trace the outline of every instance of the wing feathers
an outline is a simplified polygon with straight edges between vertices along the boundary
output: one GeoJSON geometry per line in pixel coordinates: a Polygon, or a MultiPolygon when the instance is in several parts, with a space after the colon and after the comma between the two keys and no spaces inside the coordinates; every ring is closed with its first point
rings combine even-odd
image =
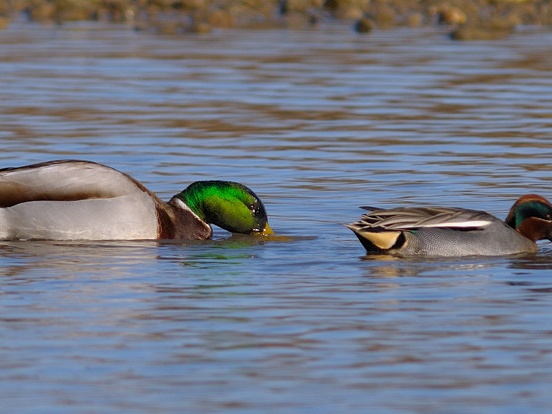
{"type": "Polygon", "coordinates": [[[109,167],[91,162],[66,160],[68,161],[54,161],[17,168],[0,169],[0,207],[9,207],[23,202],[47,200],[58,201],[72,201],[97,198],[110,198],[127,195],[137,191],[142,191],[146,192],[156,199],[144,186],[129,176],[109,167]]]}
{"type": "Polygon", "coordinates": [[[453,228],[462,229],[481,228],[489,225],[495,218],[486,213],[481,211],[451,208],[429,207],[421,207],[419,208],[401,208],[385,210],[376,210],[363,215],[358,223],[359,227],[363,227],[372,229],[376,228],[388,230],[410,230],[422,228],[453,228]]]}

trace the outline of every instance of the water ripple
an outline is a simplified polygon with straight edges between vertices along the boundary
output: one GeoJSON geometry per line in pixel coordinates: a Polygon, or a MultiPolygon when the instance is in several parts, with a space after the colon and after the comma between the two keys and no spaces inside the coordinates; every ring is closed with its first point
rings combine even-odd
{"type": "Polygon", "coordinates": [[[462,412],[473,405],[490,414],[510,411],[545,412],[550,405],[552,333],[547,324],[551,302],[550,245],[543,242],[540,254],[520,257],[405,260],[366,255],[344,224],[361,215],[360,205],[444,204],[484,209],[503,218],[518,195],[529,192],[550,195],[551,68],[549,33],[525,33],[497,42],[452,43],[433,29],[396,29],[361,37],[338,25],[310,31],[221,31],[202,36],[152,36],[116,26],[78,24],[50,27],[15,23],[0,33],[0,121],[1,165],[11,166],[57,158],[85,158],[109,164],[136,177],[165,199],[197,179],[222,178],[248,183],[264,200],[278,237],[255,242],[215,229],[214,240],[194,243],[88,243],[0,242],[2,264],[0,374],[2,406],[14,412],[74,411],[161,412],[364,412],[413,413],[462,412]]]}

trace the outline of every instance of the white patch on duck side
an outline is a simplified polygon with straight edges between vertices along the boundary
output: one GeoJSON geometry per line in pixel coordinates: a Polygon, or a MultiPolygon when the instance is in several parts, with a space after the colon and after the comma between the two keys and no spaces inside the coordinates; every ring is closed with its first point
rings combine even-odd
{"type": "Polygon", "coordinates": [[[135,191],[129,194],[108,198],[101,198],[72,201],[35,201],[20,203],[10,207],[0,209],[0,239],[11,239],[76,240],[122,240],[157,239],[157,219],[155,205],[148,193],[141,191],[135,191]]]}
{"type": "MultiPolygon", "coordinates": [[[[482,220],[473,220],[475,221],[455,222],[449,222],[430,224],[425,224],[422,226],[418,226],[420,228],[469,228],[484,227],[490,225],[492,221],[482,220]]],[[[415,228],[416,226],[411,226],[415,228]]]]}

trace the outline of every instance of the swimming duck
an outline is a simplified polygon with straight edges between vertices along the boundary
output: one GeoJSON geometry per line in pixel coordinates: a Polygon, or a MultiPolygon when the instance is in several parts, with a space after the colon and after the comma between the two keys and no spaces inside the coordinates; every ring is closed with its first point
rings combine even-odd
{"type": "Polygon", "coordinates": [[[345,225],[354,232],[368,253],[427,256],[502,255],[535,252],[539,250],[536,241],[544,239],[552,240],[552,203],[537,194],[528,194],[519,198],[512,207],[504,222],[486,212],[459,208],[437,207],[414,207],[387,209],[381,209],[370,207],[361,207],[371,211],[363,215],[359,221],[345,225]]]}
{"type": "Polygon", "coordinates": [[[14,168],[0,169],[0,239],[82,240],[191,239],[209,239],[212,235],[211,223],[233,233],[256,234],[272,234],[264,205],[254,192],[242,184],[226,181],[197,181],[165,203],[136,180],[128,175],[107,166],[89,161],[67,160],[58,160],[14,168]]]}

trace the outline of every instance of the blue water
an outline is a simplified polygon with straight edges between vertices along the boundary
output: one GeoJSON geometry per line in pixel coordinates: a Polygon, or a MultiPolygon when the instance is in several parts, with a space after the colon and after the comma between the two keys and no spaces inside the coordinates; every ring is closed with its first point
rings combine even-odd
{"type": "Polygon", "coordinates": [[[16,23],[0,34],[0,167],[7,167],[60,158],[80,158],[104,163],[130,174],[166,200],[196,179],[221,178],[244,182],[263,198],[278,239],[265,241],[215,230],[214,240],[189,243],[127,242],[76,243],[54,242],[0,242],[0,399],[3,409],[13,413],[126,412],[130,413],[223,412],[288,412],[487,413],[549,412],[552,405],[552,332],[549,315],[552,304],[552,244],[544,243],[536,256],[433,260],[367,257],[353,234],[341,225],[358,219],[361,205],[393,206],[438,204],[483,209],[504,218],[517,197],[530,191],[551,198],[552,71],[551,34],[527,31],[496,42],[454,43],[434,29],[400,29],[359,36],[343,26],[326,26],[310,31],[217,31],[207,35],[163,36],[134,32],[125,27],[78,24],[55,27],[16,23]]]}

